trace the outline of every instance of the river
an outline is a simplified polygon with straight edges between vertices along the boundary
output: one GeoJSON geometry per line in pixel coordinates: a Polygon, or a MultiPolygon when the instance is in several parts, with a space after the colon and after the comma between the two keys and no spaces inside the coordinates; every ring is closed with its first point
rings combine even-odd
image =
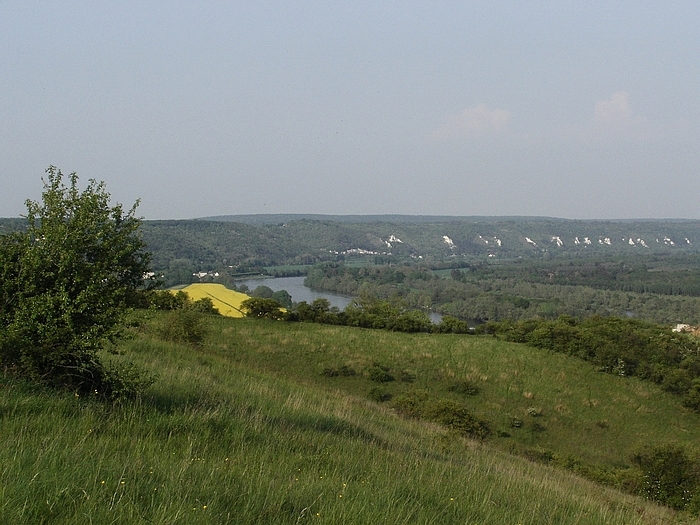
{"type": "MultiPolygon", "coordinates": [[[[320,298],[327,299],[332,307],[334,306],[342,310],[348,305],[353,298],[351,297],[324,291],[316,291],[304,285],[304,276],[298,277],[262,278],[240,281],[237,285],[245,284],[252,291],[257,287],[263,285],[268,287],[274,291],[285,290],[291,295],[292,301],[297,302],[305,301],[310,304],[316,299],[320,298]]],[[[439,323],[442,317],[438,312],[427,311],[428,316],[433,323],[439,323]]]]}

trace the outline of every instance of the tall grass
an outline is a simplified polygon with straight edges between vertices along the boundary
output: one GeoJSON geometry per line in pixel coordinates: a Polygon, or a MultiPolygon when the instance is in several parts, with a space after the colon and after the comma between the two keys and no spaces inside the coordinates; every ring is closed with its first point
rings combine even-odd
{"type": "MultiPolygon", "coordinates": [[[[547,466],[533,463],[483,444],[460,438],[437,425],[400,418],[389,407],[366,400],[360,385],[366,377],[329,378],[316,373],[316,368],[337,359],[357,367],[374,357],[363,353],[393,334],[371,333],[350,329],[330,333],[323,327],[212,319],[208,343],[195,347],[164,342],[146,332],[131,339],[120,350],[160,377],[141,401],[111,407],[83,398],[38,389],[4,379],[0,389],[0,523],[105,524],[340,523],[527,524],[619,524],[684,523],[683,516],[547,466]],[[346,390],[337,381],[358,382],[346,390]],[[355,387],[360,395],[346,393],[355,387]]],[[[399,339],[377,358],[388,361],[393,352],[397,359],[420,344],[423,353],[435,352],[426,340],[399,339]]],[[[444,339],[445,352],[451,351],[455,376],[463,359],[458,339],[444,339]]],[[[425,370],[448,370],[445,360],[425,370]]],[[[418,382],[423,369],[414,362],[418,382]]]]}

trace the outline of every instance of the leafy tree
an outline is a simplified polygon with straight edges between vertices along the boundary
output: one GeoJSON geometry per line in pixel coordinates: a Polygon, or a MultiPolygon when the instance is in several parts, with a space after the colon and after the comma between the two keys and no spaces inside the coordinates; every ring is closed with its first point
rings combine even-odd
{"type": "Polygon", "coordinates": [[[268,299],[273,297],[274,292],[270,287],[263,285],[259,285],[249,294],[253,297],[264,298],[268,299]]]}
{"type": "Polygon", "coordinates": [[[270,298],[253,297],[246,300],[241,303],[241,308],[245,313],[246,317],[274,319],[280,319],[284,318],[285,314],[279,302],[270,298]]]}
{"type": "Polygon", "coordinates": [[[277,300],[284,308],[290,309],[293,305],[292,298],[288,291],[284,290],[279,290],[272,294],[271,298],[277,300]]]}
{"type": "Polygon", "coordinates": [[[6,371],[52,386],[110,396],[117,390],[124,394],[125,387],[117,372],[109,369],[99,360],[97,353],[107,341],[112,341],[120,335],[124,317],[137,290],[144,285],[144,276],[149,268],[150,258],[138,233],[140,221],[135,215],[136,204],[126,213],[121,205],[110,206],[110,196],[103,183],[91,179],[85,191],[79,191],[77,174],[72,173],[66,186],[60,169],[49,166],[41,202],[26,200],[28,226],[26,232],[0,236],[0,365],[6,371]]]}

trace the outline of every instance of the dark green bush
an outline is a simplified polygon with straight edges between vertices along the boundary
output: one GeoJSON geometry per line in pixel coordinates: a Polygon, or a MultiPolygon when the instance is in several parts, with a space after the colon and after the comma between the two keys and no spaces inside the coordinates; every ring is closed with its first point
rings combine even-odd
{"type": "Polygon", "coordinates": [[[368,397],[375,402],[386,402],[392,399],[392,394],[379,387],[374,387],[369,390],[368,397]]]}
{"type": "Polygon", "coordinates": [[[429,397],[428,392],[423,390],[414,390],[395,396],[393,399],[391,405],[397,412],[407,417],[414,418],[418,418],[422,416],[426,404],[429,397]]]}
{"type": "Polygon", "coordinates": [[[207,326],[204,314],[193,310],[185,309],[180,309],[169,312],[163,316],[157,328],[157,334],[162,338],[168,341],[191,344],[198,344],[202,342],[206,333],[207,326]]]}
{"type": "Polygon", "coordinates": [[[369,368],[368,373],[370,380],[381,383],[390,382],[395,380],[394,376],[390,375],[390,369],[387,367],[375,364],[369,368]]]}
{"type": "Polygon", "coordinates": [[[480,439],[484,439],[491,434],[489,426],[484,422],[473,416],[467,408],[463,405],[450,400],[442,399],[428,404],[425,408],[424,413],[426,418],[446,426],[451,429],[472,438],[480,439]]]}
{"type": "Polygon", "coordinates": [[[247,317],[262,319],[272,319],[276,320],[285,318],[285,314],[279,302],[274,299],[253,297],[242,302],[240,307],[247,317]]]}
{"type": "Polygon", "coordinates": [[[697,460],[690,458],[685,449],[681,446],[673,444],[663,444],[635,453],[632,459],[634,463],[644,474],[643,494],[650,499],[679,510],[689,510],[697,512],[700,498],[700,467],[697,460]]]}
{"type": "Polygon", "coordinates": [[[204,297],[193,302],[187,307],[191,310],[205,314],[214,315],[220,315],[219,311],[214,305],[212,299],[208,297],[204,297]]]}
{"type": "Polygon", "coordinates": [[[695,379],[683,399],[683,405],[700,413],[700,379],[695,379]]]}
{"type": "Polygon", "coordinates": [[[442,317],[441,322],[433,326],[432,330],[436,333],[443,333],[466,334],[472,333],[472,332],[467,322],[461,320],[451,316],[446,315],[442,317]]]}

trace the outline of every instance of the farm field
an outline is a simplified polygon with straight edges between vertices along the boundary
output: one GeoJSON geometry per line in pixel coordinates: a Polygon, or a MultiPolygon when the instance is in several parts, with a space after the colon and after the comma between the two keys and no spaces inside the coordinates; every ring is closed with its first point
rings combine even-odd
{"type": "Polygon", "coordinates": [[[214,306],[222,316],[240,318],[244,316],[241,310],[241,303],[250,297],[246,294],[234,291],[227,288],[223,284],[205,283],[196,283],[171,291],[174,293],[181,291],[186,292],[192,301],[196,301],[205,298],[211,299],[214,306]]]}
{"type": "Polygon", "coordinates": [[[309,523],[648,524],[697,523],[696,519],[586,479],[575,472],[634,480],[629,454],[638,447],[672,439],[692,448],[700,427],[700,416],[682,409],[676,399],[645,383],[596,373],[586,363],[486,337],[394,333],[353,328],[205,316],[200,319],[207,330],[204,342],[195,346],[166,342],[161,328],[172,314],[148,311],[134,316],[133,336],[118,345],[108,359],[133,361],[159,377],[140,401],[112,406],[7,381],[0,390],[0,465],[0,521],[23,523],[281,523],[309,523]],[[463,404],[492,428],[490,437],[473,441],[439,423],[408,417],[399,404],[413,393],[416,401],[446,399],[463,404]],[[373,370],[379,366],[395,379],[378,383],[373,370]],[[455,383],[475,386],[474,391],[454,390],[455,383]],[[513,417],[522,421],[522,427],[512,427],[513,417]],[[378,390],[392,397],[377,397],[378,390]]]}

